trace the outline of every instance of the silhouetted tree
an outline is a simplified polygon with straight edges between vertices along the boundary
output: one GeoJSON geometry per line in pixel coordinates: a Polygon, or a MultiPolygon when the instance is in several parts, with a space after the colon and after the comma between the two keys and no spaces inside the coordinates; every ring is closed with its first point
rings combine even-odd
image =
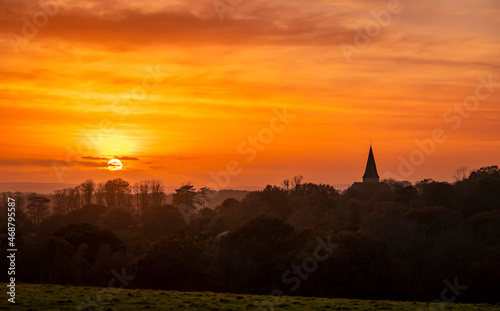
{"type": "Polygon", "coordinates": [[[456,195],[454,187],[450,184],[445,182],[436,182],[432,180],[427,179],[417,183],[417,188],[419,191],[421,196],[423,207],[439,206],[451,209],[455,209],[456,203],[456,195]]]}
{"type": "Polygon", "coordinates": [[[119,178],[107,181],[104,187],[105,195],[106,202],[108,207],[129,207],[129,196],[130,192],[129,183],[119,178]]]}
{"type": "Polygon", "coordinates": [[[89,179],[80,185],[80,187],[82,194],[84,204],[88,205],[92,203],[92,198],[94,194],[95,188],[95,184],[93,180],[91,179],[89,179]]]}
{"type": "Polygon", "coordinates": [[[396,201],[401,202],[409,206],[414,207],[414,208],[419,206],[420,204],[420,198],[417,190],[414,186],[410,185],[409,186],[403,187],[403,186],[395,188],[394,192],[396,195],[396,201]]]}
{"type": "Polygon", "coordinates": [[[373,298],[388,291],[391,285],[391,260],[387,245],[384,241],[376,237],[369,233],[361,231],[356,232],[344,231],[332,237],[331,240],[336,242],[339,246],[332,254],[332,256],[325,263],[326,276],[319,276],[319,278],[325,277],[331,280],[336,296],[349,297],[369,297],[373,298]]]}
{"type": "Polygon", "coordinates": [[[55,203],[53,211],[56,214],[66,214],[69,212],[68,203],[67,197],[64,189],[60,190],[56,190],[54,191],[54,195],[55,203]]]}
{"type": "Polygon", "coordinates": [[[41,221],[48,213],[48,203],[51,201],[45,196],[36,194],[32,194],[27,197],[29,202],[27,208],[27,214],[35,225],[39,225],[41,221]]]}
{"type": "Polygon", "coordinates": [[[457,212],[446,208],[440,207],[428,207],[409,211],[406,215],[406,218],[413,220],[419,227],[422,231],[428,234],[438,234],[450,229],[456,228],[462,220],[462,216],[457,212]]]}
{"type": "Polygon", "coordinates": [[[217,206],[215,210],[220,213],[223,214],[233,211],[239,207],[239,201],[233,198],[227,198],[218,206],[217,206]]]}
{"type": "Polygon", "coordinates": [[[98,205],[105,205],[105,186],[103,183],[99,183],[95,191],[96,203],[98,205]]]}
{"type": "Polygon", "coordinates": [[[362,218],[362,214],[363,202],[359,200],[355,199],[349,199],[351,200],[347,201],[345,205],[349,212],[349,217],[350,225],[353,227],[358,226],[361,222],[362,218]]]}
{"type": "Polygon", "coordinates": [[[496,178],[500,177],[500,170],[498,166],[494,165],[495,166],[491,166],[483,167],[471,173],[469,179],[480,179],[484,177],[491,177],[496,178]]]}
{"type": "Polygon", "coordinates": [[[206,208],[206,204],[209,203],[210,203],[210,198],[209,200],[208,194],[210,190],[210,188],[208,187],[202,187],[201,189],[200,187],[199,194],[201,202],[201,208],[204,209],[206,208]]]}
{"type": "Polygon", "coordinates": [[[284,179],[281,185],[284,190],[288,192],[290,189],[290,185],[291,183],[289,179],[285,179],[285,181],[284,179]]]}
{"type": "Polygon", "coordinates": [[[145,209],[142,216],[142,230],[144,235],[151,240],[157,240],[163,237],[171,237],[176,235],[187,226],[187,224],[179,209],[169,204],[166,204],[162,206],[152,206],[145,209]]]}
{"type": "Polygon", "coordinates": [[[301,185],[303,181],[304,177],[301,175],[297,175],[299,176],[295,176],[292,178],[291,185],[292,189],[295,189],[301,185]]]}
{"type": "Polygon", "coordinates": [[[26,282],[41,283],[64,284],[72,284],[76,285],[79,283],[82,271],[81,266],[71,245],[64,239],[57,237],[50,236],[44,238],[39,241],[32,241],[24,248],[20,251],[22,255],[20,258],[23,269],[18,270],[21,278],[26,282]]]}
{"type": "Polygon", "coordinates": [[[152,244],[137,263],[136,267],[137,273],[137,284],[144,288],[184,291],[193,290],[201,291],[210,290],[216,290],[215,284],[214,257],[209,248],[208,242],[188,237],[167,239],[162,239],[152,244]]]}
{"type": "Polygon", "coordinates": [[[222,269],[221,273],[223,289],[235,292],[260,293],[268,293],[277,288],[280,283],[285,266],[290,263],[294,256],[293,252],[300,248],[295,238],[293,226],[280,219],[267,216],[261,216],[252,220],[234,232],[230,234],[221,241],[221,246],[218,257],[222,269]]]}
{"type": "Polygon", "coordinates": [[[165,197],[164,189],[160,181],[156,180],[152,180],[150,181],[151,195],[151,201],[153,206],[161,206],[165,197]]]}
{"type": "Polygon", "coordinates": [[[186,208],[191,210],[195,210],[197,205],[201,204],[199,200],[196,196],[197,196],[196,190],[193,185],[188,182],[188,184],[183,185],[179,188],[174,190],[177,191],[173,195],[172,204],[179,208],[186,208]]]}
{"type": "Polygon", "coordinates": [[[92,264],[97,258],[101,245],[108,245],[112,251],[126,252],[122,241],[116,237],[113,233],[105,229],[101,229],[97,226],[89,223],[75,223],[77,224],[72,224],[59,228],[54,234],[55,237],[59,237],[69,242],[73,247],[75,251],[81,246],[85,244],[87,245],[85,254],[84,255],[88,262],[92,264]]]}
{"type": "Polygon", "coordinates": [[[143,210],[148,207],[150,202],[149,201],[150,186],[149,181],[145,180],[146,181],[141,181],[140,186],[140,200],[141,210],[143,210]]]}
{"type": "Polygon", "coordinates": [[[461,167],[456,170],[454,175],[453,176],[454,179],[458,182],[458,181],[462,181],[468,178],[470,174],[468,167],[461,167]]]}
{"type": "Polygon", "coordinates": [[[472,188],[469,195],[466,199],[466,204],[463,209],[463,213],[467,216],[482,212],[496,210],[500,209],[500,177],[496,177],[492,174],[493,175],[479,177],[479,175],[474,176],[477,180],[472,181],[472,188]]]}
{"type": "Polygon", "coordinates": [[[500,288],[500,246],[497,246],[489,252],[489,253],[485,258],[480,260],[473,264],[469,273],[469,280],[466,295],[464,295],[465,300],[473,302],[487,302],[493,304],[499,300],[498,295],[498,288],[500,288]]]}
{"type": "Polygon", "coordinates": [[[66,217],[66,224],[86,222],[94,224],[97,223],[100,217],[106,210],[105,206],[101,205],[93,204],[89,204],[91,205],[86,205],[79,209],[73,211],[69,213],[66,217]]]}
{"type": "Polygon", "coordinates": [[[116,208],[114,209],[109,209],[102,215],[100,223],[106,228],[114,232],[121,230],[127,230],[136,225],[136,221],[134,217],[131,212],[125,209],[116,208]]]}

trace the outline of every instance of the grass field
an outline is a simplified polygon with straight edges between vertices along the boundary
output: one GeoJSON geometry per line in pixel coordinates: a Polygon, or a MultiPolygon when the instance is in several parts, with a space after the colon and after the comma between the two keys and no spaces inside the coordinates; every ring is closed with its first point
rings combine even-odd
{"type": "MultiPolygon", "coordinates": [[[[114,289],[91,287],[84,287],[49,285],[17,284],[16,291],[16,305],[7,302],[7,297],[4,290],[2,302],[0,302],[0,310],[102,310],[106,311],[135,310],[220,310],[224,311],[235,310],[459,310],[463,311],[482,310],[500,310],[500,305],[476,304],[446,304],[432,305],[422,302],[405,302],[335,299],[296,297],[277,298],[272,306],[273,300],[268,296],[225,294],[206,292],[183,292],[144,290],[114,289]],[[260,302],[261,308],[257,307],[260,302]]],[[[7,288],[5,283],[0,283],[3,289],[7,288]]]]}

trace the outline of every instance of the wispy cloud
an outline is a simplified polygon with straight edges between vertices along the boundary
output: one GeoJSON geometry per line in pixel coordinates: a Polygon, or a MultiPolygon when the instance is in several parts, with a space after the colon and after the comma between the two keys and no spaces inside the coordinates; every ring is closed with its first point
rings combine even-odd
{"type": "Polygon", "coordinates": [[[25,164],[21,161],[11,160],[0,160],[0,166],[22,166],[25,164]]]}
{"type": "Polygon", "coordinates": [[[124,156],[121,157],[115,156],[116,159],[123,160],[137,161],[140,159],[136,157],[124,156]]]}
{"type": "Polygon", "coordinates": [[[91,160],[108,160],[108,159],[104,157],[100,157],[86,156],[81,157],[84,159],[91,160]]]}

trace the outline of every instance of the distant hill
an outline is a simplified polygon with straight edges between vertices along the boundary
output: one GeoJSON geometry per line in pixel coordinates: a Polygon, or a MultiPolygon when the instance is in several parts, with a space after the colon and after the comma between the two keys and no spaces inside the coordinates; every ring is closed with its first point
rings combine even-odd
{"type": "MultiPolygon", "coordinates": [[[[252,191],[242,190],[221,190],[217,191],[209,191],[209,197],[210,201],[207,205],[206,207],[210,208],[214,208],[219,205],[225,200],[229,198],[233,198],[239,200],[243,199],[247,194],[251,192],[252,191]]],[[[173,203],[172,202],[173,193],[166,195],[166,199],[165,203],[169,204],[173,203]]]]}
{"type": "MultiPolygon", "coordinates": [[[[29,193],[33,192],[41,194],[52,194],[55,190],[59,190],[65,188],[78,186],[80,184],[64,183],[47,183],[25,182],[0,182],[0,193],[5,192],[15,192],[17,191],[25,193],[29,193]]],[[[237,187],[244,190],[234,190],[230,189],[217,191],[218,194],[213,197],[209,206],[212,208],[222,203],[226,198],[233,198],[240,200],[252,191],[262,190],[264,187],[249,186],[247,187],[237,187]]],[[[350,184],[334,184],[333,187],[338,190],[344,190],[349,188],[350,184]]],[[[172,191],[177,187],[171,186],[165,186],[165,192],[172,191]]],[[[166,203],[170,204],[172,199],[172,193],[168,194],[166,203]]]]}
{"type": "MultiPolygon", "coordinates": [[[[51,201],[49,204],[50,208],[53,208],[55,202],[53,192],[60,189],[77,186],[77,184],[51,183],[0,183],[0,193],[7,192],[11,192],[13,193],[18,191],[26,195],[33,192],[46,195],[51,201]]],[[[229,198],[233,198],[237,200],[241,200],[252,191],[242,190],[221,190],[217,191],[209,191],[209,198],[210,202],[205,206],[213,209],[229,198]]],[[[165,204],[172,204],[173,193],[171,193],[166,195],[165,204]]]]}
{"type": "Polygon", "coordinates": [[[42,194],[47,194],[51,193],[55,190],[61,189],[69,187],[74,187],[79,184],[61,183],[44,183],[22,182],[4,182],[0,184],[0,192],[14,192],[18,191],[23,192],[34,192],[42,194]]]}
{"type": "Polygon", "coordinates": [[[350,184],[333,184],[332,186],[337,190],[345,190],[351,186],[350,184]]]}

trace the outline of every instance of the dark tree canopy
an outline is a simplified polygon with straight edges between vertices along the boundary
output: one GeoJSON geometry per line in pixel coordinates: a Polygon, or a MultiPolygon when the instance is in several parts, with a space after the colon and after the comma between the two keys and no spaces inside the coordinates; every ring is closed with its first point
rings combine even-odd
{"type": "MultiPolygon", "coordinates": [[[[406,181],[387,180],[377,183],[357,183],[342,192],[329,185],[305,182],[302,176],[284,180],[281,185],[269,185],[260,191],[252,191],[237,199],[231,191],[217,192],[204,187],[197,191],[193,184],[184,184],[167,196],[160,181],[146,180],[130,186],[128,182],[119,178],[95,184],[91,179],[77,186],[57,190],[52,195],[4,193],[3,198],[14,197],[19,204],[16,213],[16,239],[19,249],[20,278],[25,282],[107,286],[111,271],[125,269],[128,275],[135,275],[128,287],[192,291],[196,290],[256,294],[282,293],[288,295],[432,301],[441,295],[444,281],[460,283],[468,287],[457,296],[456,301],[498,302],[500,231],[500,172],[497,166],[487,166],[471,172],[465,169],[458,171],[455,184],[425,179],[413,185],[406,181]],[[224,193],[231,193],[230,197],[216,198],[224,193]],[[332,243],[339,246],[334,249],[326,248],[332,243]]],[[[0,258],[0,264],[7,264],[5,256],[0,258]]],[[[8,234],[5,224],[0,233],[8,234]]],[[[6,212],[0,214],[0,220],[5,220],[6,212]]],[[[5,274],[0,276],[0,281],[6,281],[5,274]]]]}

